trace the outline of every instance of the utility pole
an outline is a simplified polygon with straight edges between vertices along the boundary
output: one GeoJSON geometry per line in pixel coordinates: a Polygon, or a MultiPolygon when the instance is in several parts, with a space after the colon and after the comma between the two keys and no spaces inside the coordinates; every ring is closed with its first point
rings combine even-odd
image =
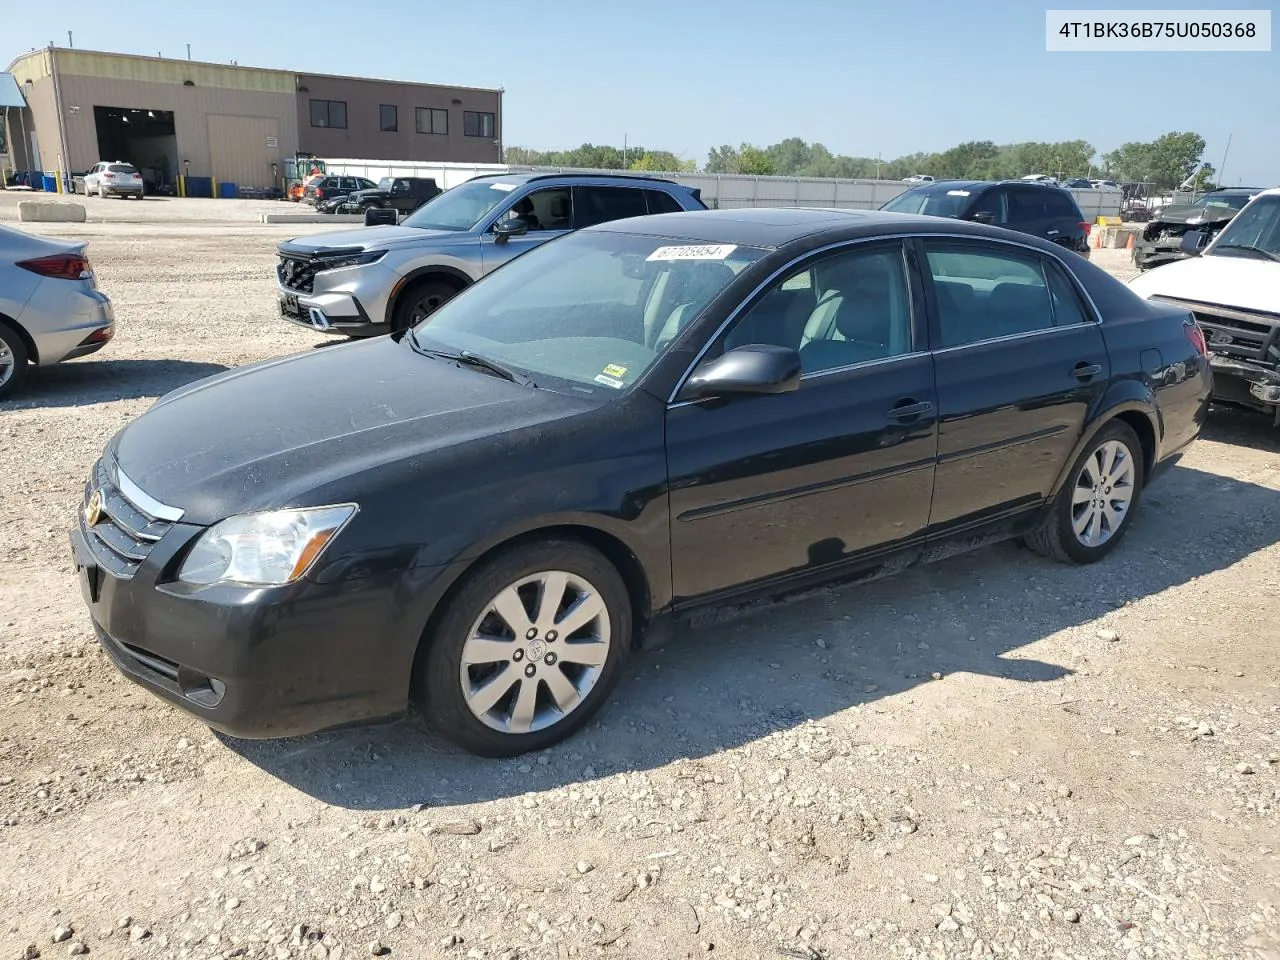
{"type": "Polygon", "coordinates": [[[68,29],[67,33],[68,39],[68,47],[73,48],[73,44],[72,31],[68,29]]]}
{"type": "Polygon", "coordinates": [[[187,58],[190,62],[191,59],[191,43],[186,43],[187,58]]]}
{"type": "Polygon", "coordinates": [[[876,168],[875,179],[878,181],[880,178],[880,170],[882,163],[882,155],[878,151],[876,163],[876,168]]]}
{"type": "Polygon", "coordinates": [[[1232,134],[1229,134],[1227,144],[1224,153],[1222,163],[1218,171],[1218,177],[1217,177],[1219,185],[1225,183],[1224,177],[1225,165],[1226,164],[1232,137],[1232,134]]]}

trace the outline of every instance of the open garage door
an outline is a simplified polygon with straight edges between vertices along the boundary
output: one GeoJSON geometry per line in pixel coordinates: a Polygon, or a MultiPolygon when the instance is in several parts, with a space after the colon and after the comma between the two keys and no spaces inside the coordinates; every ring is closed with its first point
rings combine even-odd
{"type": "Polygon", "coordinates": [[[254,187],[263,188],[272,186],[272,162],[279,163],[278,122],[276,118],[211,115],[207,117],[213,175],[222,183],[234,183],[241,187],[254,187]]]}
{"type": "Polygon", "coordinates": [[[108,162],[117,161],[131,163],[142,173],[148,194],[163,193],[176,181],[178,157],[173,112],[143,108],[95,106],[94,112],[98,146],[99,160],[108,162]]]}

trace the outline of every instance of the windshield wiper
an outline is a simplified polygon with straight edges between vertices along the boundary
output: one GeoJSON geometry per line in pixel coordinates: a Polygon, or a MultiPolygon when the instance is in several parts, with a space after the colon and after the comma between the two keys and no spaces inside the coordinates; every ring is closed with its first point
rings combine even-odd
{"type": "Polygon", "coordinates": [[[413,349],[418,353],[461,365],[467,365],[503,379],[523,386],[536,387],[537,385],[528,377],[491,359],[467,350],[462,350],[457,352],[427,348],[422,346],[411,335],[410,340],[413,349]]]}
{"type": "Polygon", "coordinates": [[[1217,246],[1216,251],[1229,249],[1249,251],[1262,256],[1273,261],[1280,261],[1280,257],[1275,254],[1256,246],[1245,244],[1226,244],[1217,246]]]}

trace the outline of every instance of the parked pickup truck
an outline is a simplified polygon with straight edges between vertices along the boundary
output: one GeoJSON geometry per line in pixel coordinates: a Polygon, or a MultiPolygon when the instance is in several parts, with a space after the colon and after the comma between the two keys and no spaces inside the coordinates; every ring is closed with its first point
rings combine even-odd
{"type": "Polygon", "coordinates": [[[1203,249],[1204,232],[1192,229],[1181,236],[1181,251],[1188,257],[1144,273],[1130,281],[1131,288],[1144,298],[1173,304],[1192,311],[1206,339],[1214,374],[1213,399],[1265,412],[1280,426],[1280,187],[1258,193],[1203,249]]]}
{"type": "Polygon", "coordinates": [[[349,194],[335,205],[334,212],[359,214],[370,208],[391,208],[402,214],[409,214],[442,192],[434,179],[411,177],[383,177],[375,188],[358,190],[349,194]]]}

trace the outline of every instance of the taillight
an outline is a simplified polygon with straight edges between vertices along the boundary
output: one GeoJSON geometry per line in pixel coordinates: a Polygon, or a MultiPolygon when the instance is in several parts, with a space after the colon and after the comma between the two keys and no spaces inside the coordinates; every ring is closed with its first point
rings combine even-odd
{"type": "Polygon", "coordinates": [[[1204,334],[1197,322],[1193,320],[1189,320],[1184,325],[1184,332],[1188,340],[1193,346],[1199,355],[1204,356],[1207,352],[1207,346],[1204,334]]]}
{"type": "Polygon", "coordinates": [[[1088,238],[1091,234],[1092,223],[1082,221],[1080,224],[1084,232],[1086,238],[1088,238]]]}
{"type": "Polygon", "coordinates": [[[90,276],[92,268],[88,258],[79,254],[61,254],[17,262],[16,266],[45,277],[70,280],[84,279],[90,276]]]}

